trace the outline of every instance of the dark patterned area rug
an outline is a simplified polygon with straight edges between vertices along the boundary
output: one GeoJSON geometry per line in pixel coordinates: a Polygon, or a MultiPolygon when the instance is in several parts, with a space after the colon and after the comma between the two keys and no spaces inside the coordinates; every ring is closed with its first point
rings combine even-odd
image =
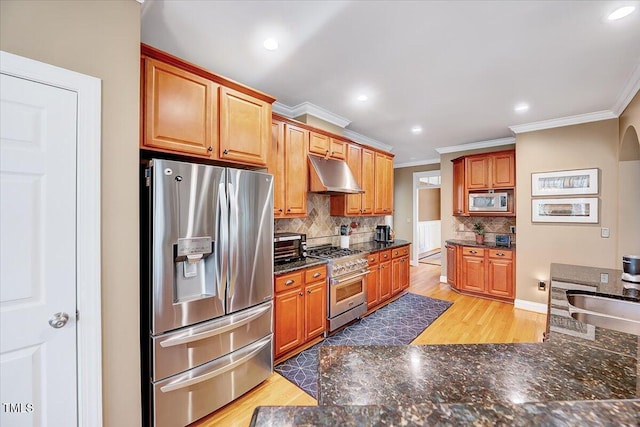
{"type": "Polygon", "coordinates": [[[341,331],[310,348],[276,366],[275,371],[282,375],[313,397],[317,399],[317,381],[318,347],[326,345],[405,345],[410,343],[428,326],[451,306],[452,302],[435,299],[419,295],[408,293],[341,331]]]}

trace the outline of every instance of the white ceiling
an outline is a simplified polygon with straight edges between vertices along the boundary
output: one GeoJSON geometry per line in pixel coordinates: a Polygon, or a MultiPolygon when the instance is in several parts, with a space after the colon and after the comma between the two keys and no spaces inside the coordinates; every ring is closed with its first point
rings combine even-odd
{"type": "Polygon", "coordinates": [[[279,103],[292,107],[308,102],[351,121],[346,129],[391,146],[397,164],[420,163],[439,158],[435,149],[511,136],[510,126],[610,110],[616,115],[638,88],[640,64],[640,9],[637,1],[344,1],[223,1],[145,0],[142,12],[142,41],[276,97],[279,103]],[[621,4],[636,4],[636,12],[620,21],[605,22],[606,15],[621,4]],[[261,45],[268,36],[277,38],[281,48],[269,52],[261,45]],[[513,107],[522,101],[531,105],[527,113],[515,113],[513,107]],[[415,124],[425,129],[419,136],[410,132],[415,124]],[[354,98],[364,92],[370,99],[362,103],[354,98]]]}

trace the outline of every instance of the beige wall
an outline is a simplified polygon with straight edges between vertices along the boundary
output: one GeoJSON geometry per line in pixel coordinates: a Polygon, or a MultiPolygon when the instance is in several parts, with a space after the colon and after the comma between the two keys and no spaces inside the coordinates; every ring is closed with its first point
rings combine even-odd
{"type": "Polygon", "coordinates": [[[631,254],[640,255],[640,202],[640,142],[639,138],[640,132],[640,93],[637,93],[620,117],[619,122],[620,149],[619,160],[619,200],[618,205],[619,209],[618,226],[618,260],[623,255],[631,254]]]}
{"type": "Polygon", "coordinates": [[[413,173],[438,170],[440,166],[439,164],[430,164],[426,165],[394,169],[394,196],[393,227],[396,234],[395,237],[403,240],[412,241],[413,237],[413,173]]]}
{"type": "Polygon", "coordinates": [[[430,189],[420,189],[418,192],[418,221],[429,221],[440,220],[440,204],[441,192],[439,188],[432,188],[430,189]]]}
{"type": "MultiPolygon", "coordinates": [[[[447,240],[456,238],[456,231],[454,227],[456,223],[452,214],[453,210],[453,170],[451,160],[466,155],[476,154],[513,149],[514,144],[496,147],[442,154],[440,157],[441,189],[441,247],[444,248],[446,239],[447,240]]],[[[442,257],[442,275],[446,277],[446,257],[442,257]]]]}
{"type": "Polygon", "coordinates": [[[616,255],[618,208],[617,191],[618,169],[617,151],[618,141],[618,119],[603,121],[525,133],[516,136],[517,210],[517,230],[518,236],[516,274],[516,299],[546,304],[546,293],[537,290],[536,284],[539,279],[549,280],[550,262],[609,268],[621,268],[616,255]],[[531,219],[531,173],[599,167],[600,175],[599,201],[600,205],[599,224],[532,224],[531,219]],[[611,238],[600,238],[601,227],[610,227],[611,238]]]}
{"type": "Polygon", "coordinates": [[[13,1],[1,0],[0,5],[0,49],[102,79],[102,148],[101,175],[102,231],[103,398],[104,426],[134,426],[140,424],[139,308],[138,201],[139,75],[140,4],[132,0],[107,1],[13,1]]]}

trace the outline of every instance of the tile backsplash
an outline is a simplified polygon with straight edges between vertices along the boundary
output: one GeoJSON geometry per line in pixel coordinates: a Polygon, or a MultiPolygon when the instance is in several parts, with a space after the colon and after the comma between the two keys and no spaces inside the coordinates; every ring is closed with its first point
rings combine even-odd
{"type": "Polygon", "coordinates": [[[485,228],[485,241],[490,242],[495,242],[495,234],[510,234],[512,243],[516,244],[516,235],[510,233],[510,227],[516,225],[516,217],[454,217],[453,226],[453,231],[454,239],[465,240],[475,240],[475,234],[473,231],[473,226],[477,221],[483,224],[485,228]]]}
{"type": "Polygon", "coordinates": [[[350,243],[353,244],[371,241],[374,239],[376,225],[384,224],[384,216],[366,217],[339,217],[330,215],[330,196],[313,193],[307,193],[307,217],[286,219],[276,219],[274,228],[275,232],[294,232],[306,234],[308,247],[326,244],[339,245],[340,237],[340,225],[350,226],[353,222],[357,227],[351,229],[350,243]]]}

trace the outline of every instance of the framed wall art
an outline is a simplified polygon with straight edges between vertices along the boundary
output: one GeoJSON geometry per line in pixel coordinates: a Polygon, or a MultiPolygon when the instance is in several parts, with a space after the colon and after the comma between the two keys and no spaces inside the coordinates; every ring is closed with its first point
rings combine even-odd
{"type": "Polygon", "coordinates": [[[570,198],[548,199],[532,199],[532,222],[572,223],[598,223],[598,197],[590,198],[570,198]]]}
{"type": "Polygon", "coordinates": [[[557,196],[598,194],[598,168],[592,169],[571,170],[561,171],[536,173],[532,173],[532,181],[531,196],[557,196]]]}

